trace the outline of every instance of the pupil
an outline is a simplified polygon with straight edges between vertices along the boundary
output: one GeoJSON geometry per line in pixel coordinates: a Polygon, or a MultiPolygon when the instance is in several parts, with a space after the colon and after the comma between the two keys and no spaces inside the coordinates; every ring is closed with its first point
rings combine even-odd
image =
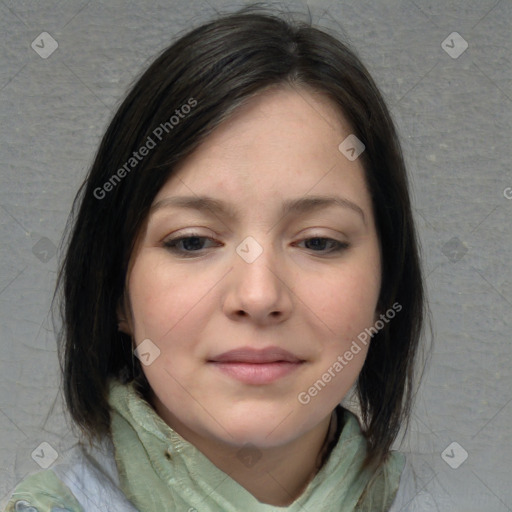
{"type": "Polygon", "coordinates": [[[201,248],[200,237],[189,237],[183,241],[186,249],[190,250],[191,249],[199,249],[201,248]],[[196,243],[195,244],[190,241],[195,241],[196,243]]]}
{"type": "MultiPolygon", "coordinates": [[[[314,247],[312,248],[317,248],[320,246],[322,246],[325,244],[325,240],[323,240],[319,238],[314,238],[310,240],[310,244],[314,247]]],[[[319,247],[321,248],[323,247],[319,247]]]]}

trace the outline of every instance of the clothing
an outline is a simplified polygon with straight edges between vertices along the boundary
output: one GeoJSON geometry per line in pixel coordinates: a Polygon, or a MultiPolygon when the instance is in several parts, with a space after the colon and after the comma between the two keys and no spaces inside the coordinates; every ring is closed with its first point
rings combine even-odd
{"type": "Polygon", "coordinates": [[[19,484],[5,508],[5,512],[138,512],[168,511],[199,512],[294,512],[313,511],[317,512],[358,511],[406,511],[414,508],[402,508],[410,499],[411,490],[400,491],[395,499],[397,488],[407,489],[402,474],[405,460],[402,454],[393,452],[380,477],[375,483],[364,504],[356,505],[371,475],[355,471],[365,454],[365,442],[355,415],[343,409],[343,426],[338,441],[323,466],[298,499],[286,508],[261,503],[245,489],[209,461],[203,454],[174,431],[160,418],[149,404],[138,395],[132,386],[113,382],[110,391],[110,402],[113,408],[112,419],[112,439],[106,438],[97,446],[90,448],[78,445],[67,454],[67,461],[29,477],[19,484]],[[393,500],[401,506],[390,508],[393,500]]]}

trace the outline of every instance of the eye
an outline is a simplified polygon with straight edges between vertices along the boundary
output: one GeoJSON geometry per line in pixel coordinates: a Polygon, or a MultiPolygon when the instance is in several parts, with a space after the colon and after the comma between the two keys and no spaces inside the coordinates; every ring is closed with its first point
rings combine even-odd
{"type": "Polygon", "coordinates": [[[203,244],[205,240],[213,242],[215,241],[212,239],[192,232],[191,234],[184,236],[168,239],[163,242],[163,246],[171,252],[182,255],[186,257],[190,257],[192,253],[197,253],[204,249],[203,244]]]}
{"type": "Polygon", "coordinates": [[[313,237],[305,239],[300,243],[304,242],[309,243],[309,247],[305,247],[312,250],[313,252],[334,253],[341,252],[349,248],[349,244],[345,242],[340,242],[340,241],[325,237],[313,237]],[[332,248],[328,251],[325,251],[325,247],[326,243],[330,244],[332,248]]]}
{"type": "MultiPolygon", "coordinates": [[[[189,235],[168,239],[163,242],[163,246],[171,252],[186,257],[193,257],[195,253],[199,253],[205,249],[204,244],[205,241],[212,242],[214,246],[221,246],[222,244],[216,242],[211,238],[194,233],[189,234],[189,235]]],[[[306,249],[312,250],[313,252],[327,254],[342,252],[350,247],[348,243],[325,237],[311,237],[301,241],[300,243],[306,242],[306,249]],[[326,245],[330,246],[330,250],[326,250],[326,245]]]]}

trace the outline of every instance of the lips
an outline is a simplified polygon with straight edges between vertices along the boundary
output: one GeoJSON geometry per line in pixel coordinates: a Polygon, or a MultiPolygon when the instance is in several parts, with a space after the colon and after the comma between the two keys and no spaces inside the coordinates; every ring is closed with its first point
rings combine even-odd
{"type": "Polygon", "coordinates": [[[207,361],[213,367],[229,378],[250,385],[267,385],[279,380],[289,375],[293,374],[300,368],[305,361],[285,350],[277,347],[270,347],[263,349],[255,349],[248,347],[227,351],[207,361]]]}
{"type": "Polygon", "coordinates": [[[302,360],[293,354],[285,350],[278,347],[270,347],[263,349],[255,349],[248,347],[243,347],[245,348],[235,349],[215,356],[209,360],[209,362],[226,363],[241,363],[264,364],[281,362],[296,363],[304,362],[302,360]]]}

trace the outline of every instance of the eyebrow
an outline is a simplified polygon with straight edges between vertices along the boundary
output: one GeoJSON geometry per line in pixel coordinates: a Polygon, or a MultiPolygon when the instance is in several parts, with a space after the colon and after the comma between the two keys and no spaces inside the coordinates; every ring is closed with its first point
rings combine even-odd
{"type": "MultiPolygon", "coordinates": [[[[203,195],[201,196],[178,196],[165,198],[155,203],[150,210],[150,214],[160,209],[172,207],[197,210],[203,212],[209,211],[220,216],[224,215],[234,219],[238,218],[239,214],[238,210],[232,205],[222,200],[203,195]]],[[[358,205],[348,199],[337,196],[332,196],[319,195],[315,196],[308,196],[295,199],[290,199],[283,202],[281,207],[280,216],[283,217],[290,213],[301,214],[313,212],[323,209],[333,207],[340,207],[354,211],[361,216],[364,223],[366,224],[366,220],[364,212],[358,205]]]]}

